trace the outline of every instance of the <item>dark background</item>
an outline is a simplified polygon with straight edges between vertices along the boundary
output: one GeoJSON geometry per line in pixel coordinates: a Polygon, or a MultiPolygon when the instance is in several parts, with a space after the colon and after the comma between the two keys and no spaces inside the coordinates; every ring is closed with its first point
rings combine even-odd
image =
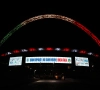
{"type": "MultiPolygon", "coordinates": [[[[45,4],[42,2],[22,2],[24,3],[16,1],[18,2],[13,1],[15,2],[2,2],[0,6],[0,17],[1,24],[0,35],[0,40],[11,30],[20,23],[27,19],[38,15],[47,14],[57,14],[66,16],[75,20],[79,22],[83,25],[85,26],[92,32],[100,39],[100,34],[99,36],[100,31],[99,22],[100,18],[99,15],[99,7],[100,7],[98,2],[75,2],[69,2],[65,3],[59,2],[59,5],[58,2],[44,2],[47,4],[45,4]]],[[[3,45],[0,51],[1,52],[8,51],[8,50],[31,47],[44,47],[48,46],[59,47],[68,47],[72,48],[85,49],[89,51],[99,52],[99,47],[87,34],[77,27],[73,25],[72,24],[61,20],[51,19],[43,19],[45,20],[40,20],[30,23],[22,28],[11,36],[3,45]]]]}

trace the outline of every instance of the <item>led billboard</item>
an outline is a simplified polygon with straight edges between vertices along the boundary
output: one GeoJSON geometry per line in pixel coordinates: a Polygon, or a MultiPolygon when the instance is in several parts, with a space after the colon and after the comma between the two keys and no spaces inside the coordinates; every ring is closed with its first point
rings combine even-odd
{"type": "Polygon", "coordinates": [[[70,57],[27,57],[26,56],[25,63],[67,63],[71,64],[72,62],[72,58],[70,57]]]}
{"type": "Polygon", "coordinates": [[[89,62],[88,58],[84,57],[75,57],[75,65],[78,66],[89,66],[89,62]]]}
{"type": "Polygon", "coordinates": [[[22,56],[18,56],[20,57],[10,57],[9,62],[9,66],[18,66],[22,65],[22,56]]]}

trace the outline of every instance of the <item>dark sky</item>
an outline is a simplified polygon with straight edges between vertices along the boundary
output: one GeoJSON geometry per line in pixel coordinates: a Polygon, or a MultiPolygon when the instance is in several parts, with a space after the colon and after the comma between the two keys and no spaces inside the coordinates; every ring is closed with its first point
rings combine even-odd
{"type": "MultiPolygon", "coordinates": [[[[16,48],[23,48],[27,46],[34,47],[48,46],[61,47],[66,47],[89,49],[92,51],[91,49],[96,50],[98,50],[99,47],[96,44],[87,34],[75,26],[70,23],[59,20],[51,19],[44,19],[46,20],[41,20],[34,22],[31,23],[22,28],[18,31],[10,38],[8,40],[4,45],[3,47],[3,51],[5,47],[6,51],[9,48],[13,49],[16,48]]],[[[13,2],[13,4],[6,2],[8,3],[1,3],[5,5],[1,6],[0,5],[1,23],[0,36],[0,40],[11,30],[20,23],[25,20],[34,16],[40,15],[43,14],[57,14],[66,16],[71,18],[79,22],[85,26],[92,32],[100,39],[100,34],[99,36],[100,30],[99,23],[100,17],[99,10],[100,12],[100,7],[98,2],[88,2],[90,3],[83,2],[85,3],[81,2],[79,4],[74,2],[73,3],[59,4],[48,5],[38,4],[35,5],[31,3],[23,4],[18,3],[16,6],[16,2],[13,2]],[[62,6],[63,4],[63,8],[62,6]]]]}

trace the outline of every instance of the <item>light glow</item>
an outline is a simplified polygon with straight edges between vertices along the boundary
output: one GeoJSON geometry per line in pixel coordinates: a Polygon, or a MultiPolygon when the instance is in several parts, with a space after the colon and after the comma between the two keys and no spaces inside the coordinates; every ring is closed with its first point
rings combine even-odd
{"type": "Polygon", "coordinates": [[[86,51],[84,50],[82,50],[78,53],[85,54],[86,54],[86,51]]]}
{"type": "Polygon", "coordinates": [[[34,48],[29,48],[29,51],[36,51],[36,49],[34,48]]]}
{"type": "Polygon", "coordinates": [[[39,51],[45,50],[42,48],[38,48],[39,51]]]}
{"type": "Polygon", "coordinates": [[[45,49],[48,51],[52,51],[54,49],[50,47],[49,47],[45,49]]]}
{"type": "Polygon", "coordinates": [[[91,52],[89,52],[88,55],[93,55],[93,53],[91,52]]]}
{"type": "Polygon", "coordinates": [[[77,49],[73,49],[72,52],[78,52],[78,50],[77,49]]]}
{"type": "Polygon", "coordinates": [[[10,52],[5,53],[8,55],[13,54],[10,52]]]}
{"type": "Polygon", "coordinates": [[[55,48],[56,51],[60,51],[62,49],[60,48],[55,48]]]}
{"type": "Polygon", "coordinates": [[[70,49],[68,48],[64,48],[63,51],[70,51],[70,49]]]}
{"type": "Polygon", "coordinates": [[[25,49],[21,49],[21,52],[27,52],[29,50],[25,49]]]}

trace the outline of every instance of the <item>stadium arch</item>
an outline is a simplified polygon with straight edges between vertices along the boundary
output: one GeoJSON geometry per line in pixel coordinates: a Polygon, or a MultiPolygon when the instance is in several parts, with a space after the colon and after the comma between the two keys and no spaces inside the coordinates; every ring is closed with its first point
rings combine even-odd
{"type": "Polygon", "coordinates": [[[35,16],[24,21],[18,25],[13,29],[9,32],[8,33],[8,34],[4,36],[2,40],[0,42],[0,48],[2,45],[11,35],[22,27],[26,25],[31,22],[42,19],[51,18],[53,18],[63,20],[71,23],[78,27],[86,33],[96,42],[99,47],[100,47],[100,40],[88,29],[84,26],[78,22],[72,19],[65,16],[53,14],[43,14],[45,15],[41,15],[35,16]]]}

